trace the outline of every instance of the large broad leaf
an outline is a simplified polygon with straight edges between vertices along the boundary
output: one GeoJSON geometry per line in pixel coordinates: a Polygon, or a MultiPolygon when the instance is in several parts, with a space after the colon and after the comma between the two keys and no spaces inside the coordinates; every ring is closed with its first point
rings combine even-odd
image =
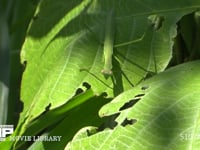
{"type": "Polygon", "coordinates": [[[165,69],[171,57],[171,52],[173,43],[173,39],[176,34],[176,22],[185,14],[193,11],[200,6],[200,2],[195,0],[191,1],[183,0],[177,3],[171,0],[166,2],[154,1],[146,1],[128,0],[125,2],[121,0],[87,0],[83,1],[79,0],[74,1],[60,0],[55,1],[51,0],[43,0],[38,7],[34,18],[27,34],[27,37],[21,52],[21,61],[27,64],[26,69],[23,75],[21,91],[21,98],[24,103],[24,109],[20,117],[19,127],[23,123],[23,128],[33,119],[37,117],[43,112],[47,106],[52,106],[48,109],[52,109],[65,103],[74,95],[77,88],[82,87],[83,82],[89,83],[95,94],[99,94],[103,92],[107,92],[108,96],[116,95],[130,88],[144,78],[148,71],[153,72],[159,72],[165,69]],[[111,9],[115,9],[115,14],[114,18],[115,24],[113,27],[115,31],[114,39],[115,45],[133,41],[138,41],[125,46],[114,48],[113,67],[113,77],[105,78],[101,73],[104,64],[102,60],[103,52],[102,42],[104,38],[105,24],[107,16],[111,9]]]}
{"type": "MultiPolygon", "coordinates": [[[[47,129],[46,128],[45,134],[49,136],[60,136],[61,138],[59,142],[45,141],[36,141],[31,145],[29,149],[34,149],[32,150],[38,149],[42,149],[47,150],[45,149],[52,150],[59,149],[61,150],[65,148],[67,142],[69,142],[73,137],[76,132],[81,128],[88,125],[97,126],[103,122],[105,120],[103,120],[98,116],[98,112],[99,110],[103,105],[104,104],[108,102],[108,98],[107,100],[103,95],[97,97],[95,96],[91,98],[85,103],[79,105],[78,109],[76,108],[64,114],[55,113],[55,111],[53,116],[52,114],[50,119],[50,117],[44,117],[40,119],[37,121],[37,125],[40,124],[48,124],[49,120],[54,120],[60,117],[60,115],[62,116],[64,115],[65,117],[63,120],[53,125],[53,130],[50,126],[49,130],[47,129]],[[41,119],[45,120],[47,121],[41,121],[43,120],[41,119]]],[[[26,134],[31,136],[30,132],[26,134]]]]}
{"type": "Polygon", "coordinates": [[[194,150],[199,149],[200,142],[199,141],[199,134],[200,128],[199,124],[200,106],[200,70],[199,72],[200,61],[195,61],[175,67],[152,78],[132,89],[118,96],[110,103],[104,106],[100,111],[100,116],[119,113],[119,115],[115,121],[118,123],[116,127],[113,130],[109,129],[90,136],[87,135],[88,131],[95,128],[87,128],[87,130],[82,129],[74,138],[70,144],[65,148],[70,150],[83,149],[107,150],[116,149],[131,149],[141,150],[146,149],[153,150],[163,149],[184,150],[192,149],[194,150]],[[132,105],[134,100],[139,100],[133,107],[132,105]]]}

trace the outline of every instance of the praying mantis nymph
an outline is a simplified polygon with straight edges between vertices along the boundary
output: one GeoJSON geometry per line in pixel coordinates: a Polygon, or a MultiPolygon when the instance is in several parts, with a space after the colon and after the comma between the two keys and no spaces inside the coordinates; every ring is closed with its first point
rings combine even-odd
{"type": "Polygon", "coordinates": [[[112,65],[113,49],[115,48],[128,45],[134,43],[138,42],[142,40],[144,36],[144,34],[138,39],[131,41],[119,44],[114,45],[114,38],[115,30],[114,25],[115,27],[114,16],[114,9],[112,9],[109,13],[106,19],[105,28],[104,47],[103,45],[104,66],[101,72],[103,74],[106,76],[111,76],[113,74],[112,69],[112,65]]]}
{"type": "Polygon", "coordinates": [[[113,30],[114,24],[114,10],[112,9],[109,13],[106,20],[105,33],[105,34],[103,51],[105,52],[103,52],[104,58],[104,66],[102,71],[101,72],[105,75],[112,75],[112,60],[114,44],[114,28],[113,30]]]}

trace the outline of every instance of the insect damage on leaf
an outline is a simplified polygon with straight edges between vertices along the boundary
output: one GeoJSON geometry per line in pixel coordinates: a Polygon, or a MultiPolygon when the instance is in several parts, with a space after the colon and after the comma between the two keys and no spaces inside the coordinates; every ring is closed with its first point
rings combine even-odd
{"type": "Polygon", "coordinates": [[[137,120],[135,119],[129,119],[125,118],[123,122],[122,121],[121,126],[126,127],[124,126],[131,125],[137,122],[137,120]]]}
{"type": "Polygon", "coordinates": [[[145,86],[141,87],[141,90],[146,90],[150,87],[148,86],[145,86]]]}
{"type": "Polygon", "coordinates": [[[98,131],[102,131],[106,129],[113,129],[119,124],[116,122],[116,118],[121,114],[119,113],[114,114],[109,116],[106,116],[102,115],[102,119],[105,121],[99,126],[98,131]]]}
{"type": "Polygon", "coordinates": [[[89,129],[91,130],[87,129],[86,130],[87,136],[90,136],[96,134],[98,130],[96,129],[98,128],[93,127],[95,128],[89,129]]]}
{"type": "Polygon", "coordinates": [[[131,107],[139,101],[145,94],[141,93],[143,94],[139,94],[134,97],[134,98],[126,103],[121,107],[120,107],[119,111],[121,111],[127,109],[131,107]]]}
{"type": "Polygon", "coordinates": [[[52,105],[50,102],[45,108],[45,109],[42,113],[41,115],[43,115],[50,111],[50,109],[52,105]]]}

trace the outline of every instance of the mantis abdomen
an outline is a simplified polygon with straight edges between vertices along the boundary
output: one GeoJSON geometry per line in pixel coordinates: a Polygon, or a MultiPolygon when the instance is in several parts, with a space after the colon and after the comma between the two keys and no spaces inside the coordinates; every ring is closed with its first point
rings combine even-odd
{"type": "Polygon", "coordinates": [[[104,67],[102,71],[101,72],[106,75],[112,75],[112,60],[114,44],[114,27],[113,29],[114,25],[114,10],[111,10],[107,17],[106,21],[105,30],[104,47],[103,46],[104,53],[103,51],[104,59],[104,67]]]}

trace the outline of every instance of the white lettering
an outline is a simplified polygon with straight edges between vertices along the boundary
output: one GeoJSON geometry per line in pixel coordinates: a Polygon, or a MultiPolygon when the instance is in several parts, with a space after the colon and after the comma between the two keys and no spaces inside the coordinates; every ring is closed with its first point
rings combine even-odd
{"type": "Polygon", "coordinates": [[[1,137],[7,137],[5,136],[9,135],[13,133],[13,128],[2,128],[1,131],[1,137]]]}

